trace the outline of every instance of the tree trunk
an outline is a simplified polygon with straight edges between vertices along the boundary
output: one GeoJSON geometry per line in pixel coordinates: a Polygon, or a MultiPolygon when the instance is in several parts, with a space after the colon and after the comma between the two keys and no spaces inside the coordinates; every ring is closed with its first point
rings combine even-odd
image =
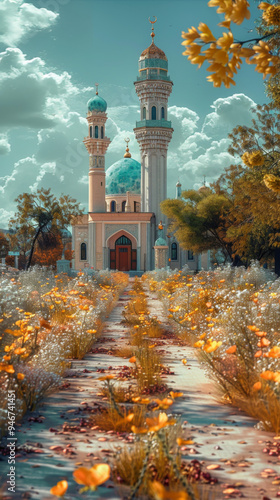
{"type": "Polygon", "coordinates": [[[40,233],[42,228],[40,226],[37,230],[33,240],[29,256],[28,261],[26,266],[26,270],[28,270],[31,264],[32,259],[35,247],[35,244],[40,233]]]}

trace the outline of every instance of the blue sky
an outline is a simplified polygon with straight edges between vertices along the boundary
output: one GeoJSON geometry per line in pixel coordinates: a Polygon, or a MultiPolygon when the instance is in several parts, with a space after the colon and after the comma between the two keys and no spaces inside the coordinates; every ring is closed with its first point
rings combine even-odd
{"type": "MultiPolygon", "coordinates": [[[[228,142],[227,135],[236,124],[249,124],[252,116],[251,108],[253,104],[266,102],[262,77],[245,64],[236,79],[236,87],[215,89],[205,78],[207,73],[204,69],[198,70],[182,55],[181,32],[204,21],[216,32],[216,25],[223,19],[203,0],[36,0],[26,2],[20,0],[0,0],[0,155],[1,169],[0,200],[0,227],[7,227],[7,220],[13,214],[15,197],[25,191],[35,190],[39,187],[51,187],[55,194],[66,193],[76,198],[87,210],[87,185],[88,157],[82,141],[87,132],[86,119],[86,103],[94,93],[93,87],[95,82],[99,83],[100,94],[108,103],[107,135],[113,140],[106,158],[106,167],[120,159],[125,149],[124,137],[131,137],[130,148],[134,158],[140,160],[138,145],[134,138],[133,128],[139,116],[139,106],[133,83],[137,76],[139,55],[150,43],[151,26],[148,21],[149,16],[157,16],[155,43],[166,53],[169,61],[169,73],[174,83],[173,91],[169,102],[169,117],[173,122],[174,134],[169,150],[168,164],[169,196],[174,196],[176,181],[180,178],[184,188],[199,187],[205,174],[207,182],[213,181],[232,160],[227,152],[228,142]]],[[[235,29],[236,38],[243,39],[251,37],[255,19],[258,14],[257,1],[251,3],[252,19],[235,29]]]]}

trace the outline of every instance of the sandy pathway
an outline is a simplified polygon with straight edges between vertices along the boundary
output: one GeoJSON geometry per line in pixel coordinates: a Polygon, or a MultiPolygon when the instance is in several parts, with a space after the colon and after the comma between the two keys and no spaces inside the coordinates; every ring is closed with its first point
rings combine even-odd
{"type": "MultiPolygon", "coordinates": [[[[48,398],[36,413],[27,415],[17,431],[18,445],[30,446],[33,450],[32,454],[20,450],[17,457],[17,493],[8,495],[6,486],[7,458],[1,457],[0,465],[3,500],[25,498],[44,500],[54,498],[49,493],[50,488],[64,478],[69,482],[68,499],[93,498],[103,498],[118,499],[122,497],[109,481],[94,494],[87,496],[78,494],[79,487],[72,479],[72,471],[80,465],[89,467],[99,462],[108,460],[116,446],[131,440],[131,436],[104,433],[98,430],[83,426],[83,418],[88,418],[88,407],[93,408],[102,402],[102,396],[98,395],[102,382],[96,379],[103,373],[113,373],[128,365],[128,360],[110,355],[110,349],[126,342],[125,338],[126,328],[121,322],[123,308],[129,299],[127,289],[106,322],[101,338],[94,348],[82,361],[72,361],[71,377],[65,379],[66,385],[64,389],[48,398]],[[41,422],[29,421],[33,416],[38,417],[41,422]],[[70,429],[67,425],[76,426],[76,430],[70,429]]],[[[211,381],[206,378],[195,357],[194,350],[180,344],[176,339],[166,339],[160,342],[165,355],[164,361],[174,373],[163,380],[170,387],[184,392],[184,397],[177,400],[173,408],[174,413],[181,413],[184,422],[185,438],[192,438],[195,443],[182,449],[185,460],[197,459],[205,462],[205,467],[211,463],[219,465],[221,468],[210,473],[219,480],[216,498],[235,498],[242,496],[252,500],[274,499],[280,487],[272,484],[279,469],[279,460],[277,466],[277,457],[269,457],[262,452],[266,440],[272,440],[273,435],[255,429],[255,421],[228,407],[219,405],[215,400],[211,381]],[[229,487],[236,490],[236,494],[229,497],[222,492],[229,487]],[[266,477],[261,475],[265,468],[276,471],[266,477]],[[182,358],[188,359],[185,367],[181,362],[182,358]]],[[[157,315],[164,323],[165,317],[161,303],[151,294],[149,300],[149,308],[152,314],[157,315]]]]}

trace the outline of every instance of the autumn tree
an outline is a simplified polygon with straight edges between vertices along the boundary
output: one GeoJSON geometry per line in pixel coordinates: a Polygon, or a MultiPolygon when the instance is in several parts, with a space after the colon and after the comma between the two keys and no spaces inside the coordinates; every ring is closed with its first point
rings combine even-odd
{"type": "Polygon", "coordinates": [[[23,193],[15,200],[17,203],[17,210],[14,216],[10,221],[10,228],[14,230],[15,234],[18,239],[18,245],[24,246],[25,251],[28,255],[26,266],[26,270],[30,267],[36,244],[40,240],[46,239],[47,235],[57,235],[71,223],[72,217],[82,216],[82,212],[79,208],[79,203],[74,199],[66,195],[62,195],[57,199],[50,191],[50,189],[45,189],[41,188],[35,193],[23,193]]]}
{"type": "Polygon", "coordinates": [[[201,187],[198,191],[194,190],[183,191],[181,199],[167,199],[161,203],[161,211],[170,219],[170,229],[175,235],[182,248],[191,250],[196,253],[203,252],[207,250],[221,250],[224,256],[225,261],[233,261],[231,243],[226,240],[226,227],[225,217],[231,207],[232,202],[226,193],[217,194],[214,190],[206,187],[201,187]]]}
{"type": "Polygon", "coordinates": [[[243,162],[227,168],[225,172],[213,186],[217,193],[230,195],[232,201],[232,205],[226,216],[227,231],[226,236],[232,247],[234,252],[241,256],[243,260],[257,259],[263,261],[275,256],[275,266],[278,274],[278,256],[280,248],[280,185],[279,181],[280,175],[280,114],[275,111],[272,105],[259,106],[254,110],[255,116],[250,127],[244,126],[236,127],[230,135],[231,141],[229,152],[243,162]]]}
{"type": "Polygon", "coordinates": [[[0,248],[1,258],[3,258],[7,256],[9,249],[9,242],[5,234],[1,232],[0,233],[0,248]]]}
{"type": "Polygon", "coordinates": [[[182,33],[184,40],[182,44],[186,47],[184,53],[192,64],[197,64],[200,68],[204,63],[208,65],[207,70],[210,74],[206,79],[213,83],[214,87],[220,87],[223,83],[228,89],[231,85],[235,85],[234,76],[240,69],[243,62],[255,65],[255,70],[263,75],[263,78],[273,77],[279,72],[280,60],[278,56],[280,29],[280,5],[274,5],[270,2],[260,2],[258,6],[262,13],[259,31],[260,36],[240,41],[235,38],[231,25],[241,25],[245,19],[250,19],[249,1],[245,0],[210,0],[208,3],[209,7],[217,7],[217,13],[224,15],[224,20],[217,25],[225,29],[218,38],[214,35],[208,25],[201,22],[197,28],[193,27],[182,33]]]}

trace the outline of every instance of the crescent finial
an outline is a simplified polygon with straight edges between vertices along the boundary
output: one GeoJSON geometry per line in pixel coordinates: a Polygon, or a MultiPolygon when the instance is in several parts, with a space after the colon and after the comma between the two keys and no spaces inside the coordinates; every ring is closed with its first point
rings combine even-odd
{"type": "Polygon", "coordinates": [[[150,20],[150,16],[149,18],[149,22],[152,24],[155,24],[157,21],[157,17],[155,16],[153,16],[155,20],[153,21],[150,20]]]}

